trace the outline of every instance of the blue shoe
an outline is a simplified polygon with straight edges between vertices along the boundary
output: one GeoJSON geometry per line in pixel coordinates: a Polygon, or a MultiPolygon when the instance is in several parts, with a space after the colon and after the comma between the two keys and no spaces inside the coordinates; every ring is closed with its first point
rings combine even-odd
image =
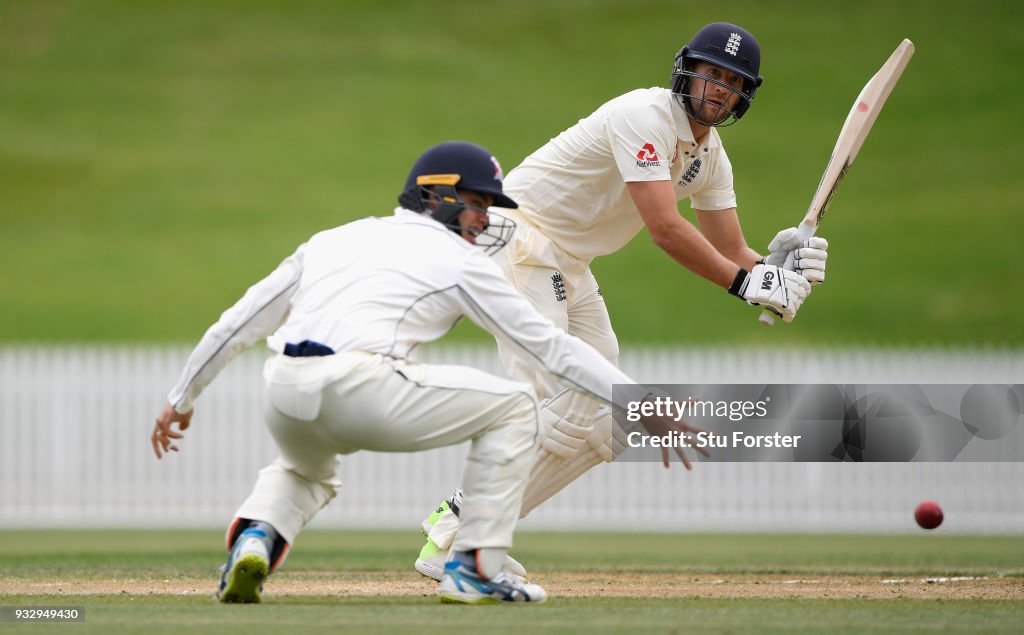
{"type": "Polygon", "coordinates": [[[442,602],[474,604],[541,604],[548,598],[545,591],[540,585],[522,582],[515,577],[503,571],[488,581],[480,576],[475,567],[455,560],[450,560],[445,564],[444,575],[437,592],[442,602]]]}
{"type": "Polygon", "coordinates": [[[248,529],[241,534],[236,541],[227,562],[223,567],[219,590],[216,597],[223,603],[259,603],[261,599],[262,585],[268,574],[269,568],[269,557],[266,534],[260,530],[248,529]]]}

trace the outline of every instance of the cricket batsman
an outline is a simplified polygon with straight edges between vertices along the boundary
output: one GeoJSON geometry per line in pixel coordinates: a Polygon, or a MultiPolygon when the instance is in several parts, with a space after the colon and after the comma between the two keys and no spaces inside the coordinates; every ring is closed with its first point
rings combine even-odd
{"type": "MultiPolygon", "coordinates": [[[[508,247],[495,257],[516,288],[539,312],[565,331],[589,343],[612,363],[618,363],[619,347],[601,291],[589,265],[596,258],[615,253],[646,227],[654,244],[683,267],[749,304],[761,303],[753,294],[771,277],[781,275],[788,297],[783,306],[769,307],[790,323],[812,286],[824,281],[828,242],[819,236],[801,243],[795,227],[780,231],[769,244],[767,258],[748,247],[740,225],[732,169],[718,130],[744,118],[763,80],[760,73],[761,49],[753,35],[738,25],[721,22],[702,27],[674,58],[670,87],[638,89],[614,98],[525,158],[508,176],[505,188],[520,204],[508,213],[518,227],[508,247]],[[676,202],[688,198],[697,218],[699,229],[680,215],[676,202]]],[[[613,460],[622,449],[614,443],[609,412],[590,396],[573,391],[560,379],[525,363],[506,343],[498,339],[499,355],[509,376],[535,385],[542,400],[543,440],[523,500],[523,516],[596,465],[613,460]]],[[[459,527],[459,493],[458,489],[421,525],[427,540],[414,565],[420,573],[437,579],[459,527]]],[[[525,568],[510,558],[509,571],[525,577],[525,568]]]]}

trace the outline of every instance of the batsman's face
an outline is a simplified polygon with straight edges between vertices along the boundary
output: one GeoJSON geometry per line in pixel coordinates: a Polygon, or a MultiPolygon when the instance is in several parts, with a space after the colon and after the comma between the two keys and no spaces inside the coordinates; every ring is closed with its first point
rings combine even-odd
{"type": "Polygon", "coordinates": [[[476,244],[476,237],[488,228],[488,209],[493,203],[493,196],[465,190],[458,190],[459,197],[466,206],[458,216],[458,222],[461,229],[461,234],[463,238],[472,244],[476,244]]]}
{"type": "Polygon", "coordinates": [[[707,62],[699,62],[692,71],[699,76],[691,78],[691,106],[701,120],[711,122],[718,122],[726,119],[735,108],[740,99],[740,92],[743,87],[743,77],[733,72],[707,62]]]}

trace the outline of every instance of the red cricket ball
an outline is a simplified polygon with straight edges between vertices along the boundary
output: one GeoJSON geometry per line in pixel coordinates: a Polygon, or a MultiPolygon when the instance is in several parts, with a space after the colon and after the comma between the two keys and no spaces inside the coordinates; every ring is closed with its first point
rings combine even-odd
{"type": "Polygon", "coordinates": [[[943,522],[944,515],[942,510],[938,503],[934,501],[924,501],[916,507],[914,515],[916,521],[919,526],[925,529],[933,529],[939,526],[943,522]]]}

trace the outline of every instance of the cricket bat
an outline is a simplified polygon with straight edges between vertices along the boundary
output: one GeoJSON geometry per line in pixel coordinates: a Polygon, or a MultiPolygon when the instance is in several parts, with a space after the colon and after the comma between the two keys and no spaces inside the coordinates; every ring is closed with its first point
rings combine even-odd
{"type": "MultiPolygon", "coordinates": [[[[908,39],[904,39],[880,69],[867,83],[858,96],[846,119],[806,214],[798,227],[800,240],[805,241],[814,235],[839,186],[856,157],[878,115],[914,52],[914,44],[908,39]]],[[[769,326],[774,325],[775,312],[765,309],[759,318],[762,323],[769,326]]]]}

